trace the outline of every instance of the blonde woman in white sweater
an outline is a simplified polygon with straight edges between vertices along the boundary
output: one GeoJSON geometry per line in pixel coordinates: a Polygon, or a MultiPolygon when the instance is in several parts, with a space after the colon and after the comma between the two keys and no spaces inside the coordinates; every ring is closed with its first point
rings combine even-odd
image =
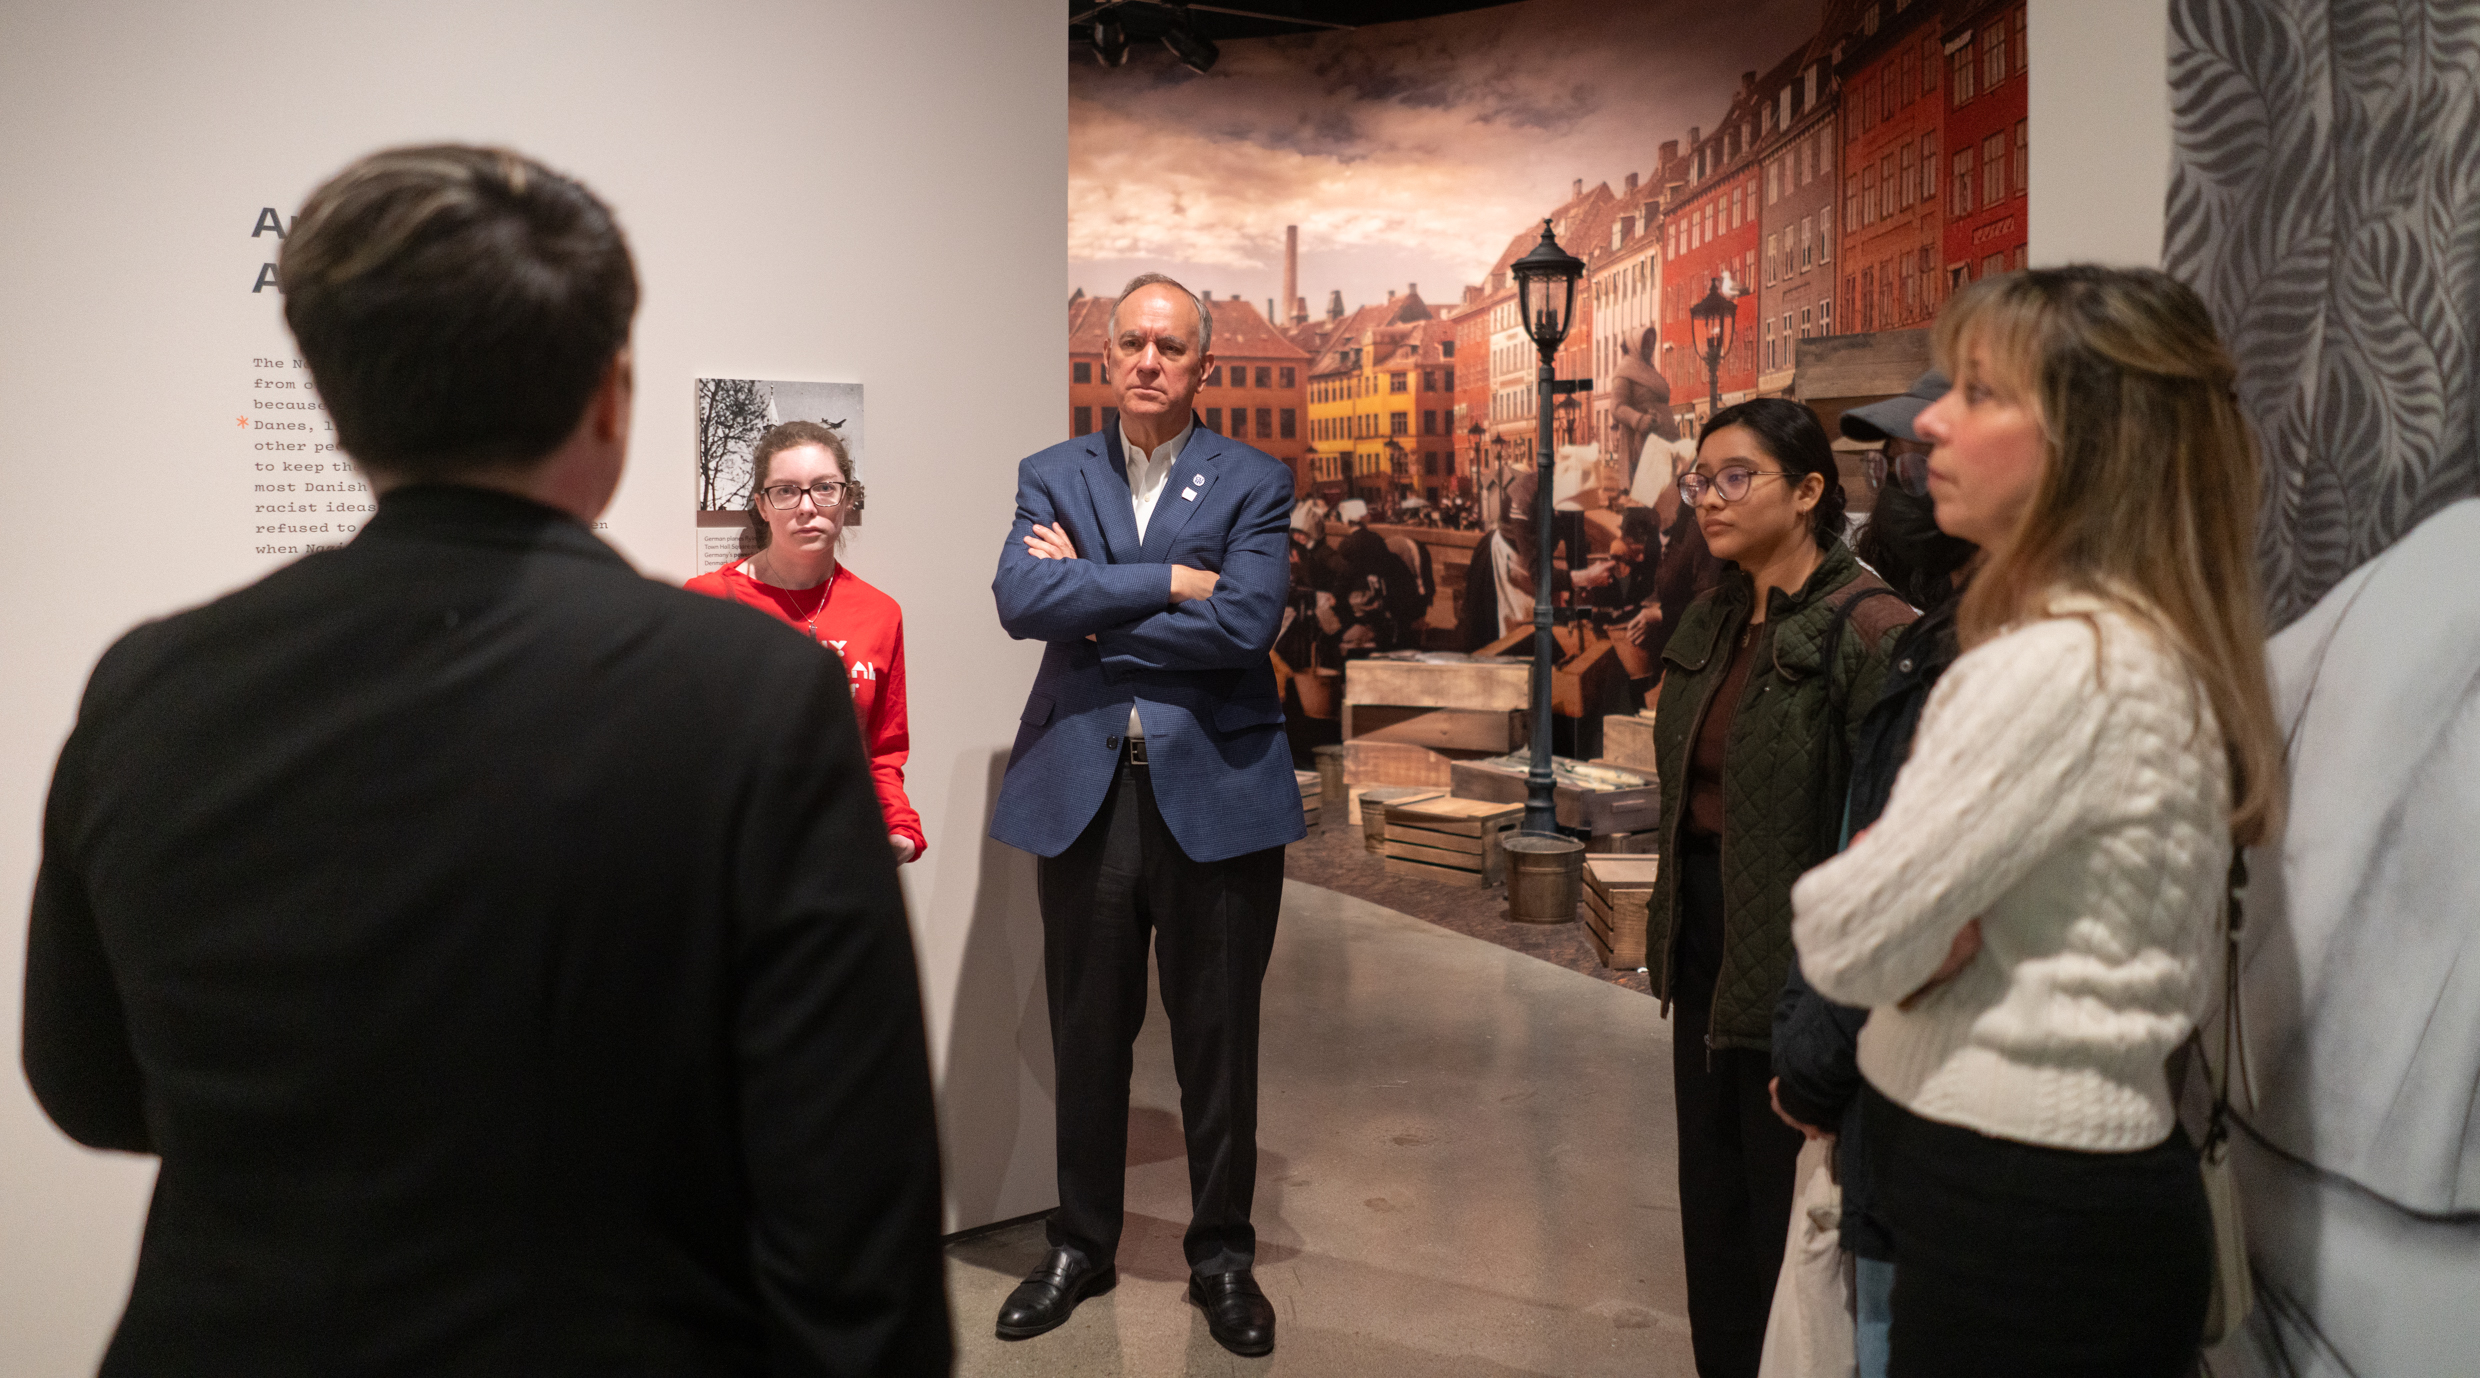
{"type": "Polygon", "coordinates": [[[2080,267],[1993,277],[1955,298],[1937,324],[1936,351],[1956,387],[1920,417],[1939,526],[1988,552],[1959,614],[1964,652],[1935,690],[1879,823],[1794,887],[1795,939],[1805,975],[1829,999],[1872,1008],[1859,1045],[1880,1202],[1895,1243],[1891,1374],[2180,1375],[2193,1364],[2203,1323],[2212,1247],[2196,1158],[2172,1111],[2164,1060],[2189,1034],[2218,976],[2218,937],[2231,847],[2265,837],[2281,810],[2280,748],[2265,677],[2252,537],[2257,503],[2256,453],[2230,393],[2233,369],[2197,296],[2158,272],[2080,267]]]}

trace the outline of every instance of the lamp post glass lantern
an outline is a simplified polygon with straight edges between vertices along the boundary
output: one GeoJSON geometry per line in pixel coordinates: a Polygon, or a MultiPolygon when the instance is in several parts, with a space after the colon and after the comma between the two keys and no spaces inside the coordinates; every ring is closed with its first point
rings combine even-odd
{"type": "Polygon", "coordinates": [[[1719,367],[1721,360],[1730,348],[1735,330],[1737,308],[1735,294],[1726,292],[1723,279],[1712,279],[1708,295],[1691,307],[1690,314],[1705,342],[1703,354],[1709,377],[1709,417],[1720,410],[1719,367]]]}
{"type": "Polygon", "coordinates": [[[1551,220],[1545,218],[1540,242],[1510,266],[1518,287],[1521,319],[1538,352],[1537,442],[1533,532],[1537,547],[1532,692],[1533,724],[1522,831],[1555,835],[1551,694],[1556,652],[1552,629],[1552,546],[1554,471],[1552,420],[1555,393],[1554,358],[1573,324],[1576,288],[1586,265],[1557,245],[1551,220]]]}

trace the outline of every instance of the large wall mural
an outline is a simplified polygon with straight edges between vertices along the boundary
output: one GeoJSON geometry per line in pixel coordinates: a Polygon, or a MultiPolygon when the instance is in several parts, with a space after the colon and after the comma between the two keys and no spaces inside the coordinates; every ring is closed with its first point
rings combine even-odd
{"type": "Polygon", "coordinates": [[[2268,657],[2291,754],[2292,815],[2278,855],[2257,860],[2242,981],[2258,1078],[2237,1145],[2262,1304],[2245,1334],[2216,1357],[2216,1370],[2289,1377],[2470,1372],[2480,1344],[2480,1012],[2480,685],[2480,339],[2480,7],[2465,0],[2172,0],[2169,68],[2176,148],[2164,265],[2200,289],[2239,356],[2241,399],[2259,428],[2268,473],[2259,552],[2274,626],[2268,657]]]}

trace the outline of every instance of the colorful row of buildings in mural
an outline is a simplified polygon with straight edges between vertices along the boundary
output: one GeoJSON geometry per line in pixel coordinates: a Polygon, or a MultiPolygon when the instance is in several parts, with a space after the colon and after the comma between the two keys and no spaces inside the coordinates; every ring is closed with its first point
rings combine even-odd
{"type": "MultiPolygon", "coordinates": [[[[1558,377],[1595,380],[1554,415],[1554,444],[1597,446],[1624,486],[1643,432],[1647,366],[1660,377],[1678,424],[1752,396],[1793,394],[1805,342],[1920,329],[1961,284],[2024,265],[2028,172],[2026,0],[1830,0],[1819,33],[1768,71],[1746,73],[1717,124],[1657,143],[1649,175],[1627,174],[1619,187],[1575,181],[1568,199],[1545,212],[1561,245],[1587,264],[1572,327],[1556,362],[1558,377]],[[1728,348],[1715,358],[1691,309],[1718,291],[1733,305],[1728,348]]],[[[1232,298],[1211,300],[1218,367],[1198,399],[1205,425],[1242,437],[1293,467],[1299,489],[1333,499],[1358,495],[1390,511],[1418,499],[1434,505],[1473,494],[1477,476],[1534,458],[1537,352],[1523,331],[1509,265],[1538,241],[1539,221],[1517,228],[1483,281],[1436,305],[1412,287],[1352,310],[1335,293],[1317,316],[1297,290],[1297,237],[1288,234],[1283,297],[1265,308],[1232,298]]],[[[1111,299],[1078,296],[1070,301],[1071,435],[1100,427],[1110,404],[1101,357],[1111,299]]]]}

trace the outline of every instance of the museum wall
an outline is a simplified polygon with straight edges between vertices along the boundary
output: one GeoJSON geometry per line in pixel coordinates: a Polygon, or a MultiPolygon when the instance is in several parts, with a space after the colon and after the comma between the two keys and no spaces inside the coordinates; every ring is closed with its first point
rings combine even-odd
{"type": "Polygon", "coordinates": [[[997,772],[1037,657],[997,629],[987,585],[1012,507],[1014,462],[1053,440],[1065,217],[1064,83],[1051,10],[979,0],[802,0],[798,3],[338,5],[272,0],[256,4],[11,5],[0,18],[0,509],[12,526],[0,548],[0,1019],[10,1056],[0,1082],[0,1371],[21,1378],[88,1372],[124,1296],[153,1162],[77,1149],[43,1120],[15,1069],[23,927],[44,787],[90,663],[119,632],[261,576],[288,558],[258,482],[339,480],[331,454],[253,449],[289,433],[238,422],[275,420],[291,352],[274,289],[252,290],[279,242],[260,211],[288,216],[320,177],[374,146],[435,138],[509,143],[580,176],[611,201],[632,239],[643,279],[633,461],[603,533],[651,575],[692,573],[693,378],[707,376],[859,382],[867,392],[869,516],[847,552],[850,566],[903,602],[909,634],[913,796],[929,830],[928,855],[903,873],[920,944],[947,1143],[951,1229],[1052,1204],[1047,1051],[1028,863],[981,838],[997,772]],[[322,462],[326,474],[262,471],[261,464],[322,462]]]}

